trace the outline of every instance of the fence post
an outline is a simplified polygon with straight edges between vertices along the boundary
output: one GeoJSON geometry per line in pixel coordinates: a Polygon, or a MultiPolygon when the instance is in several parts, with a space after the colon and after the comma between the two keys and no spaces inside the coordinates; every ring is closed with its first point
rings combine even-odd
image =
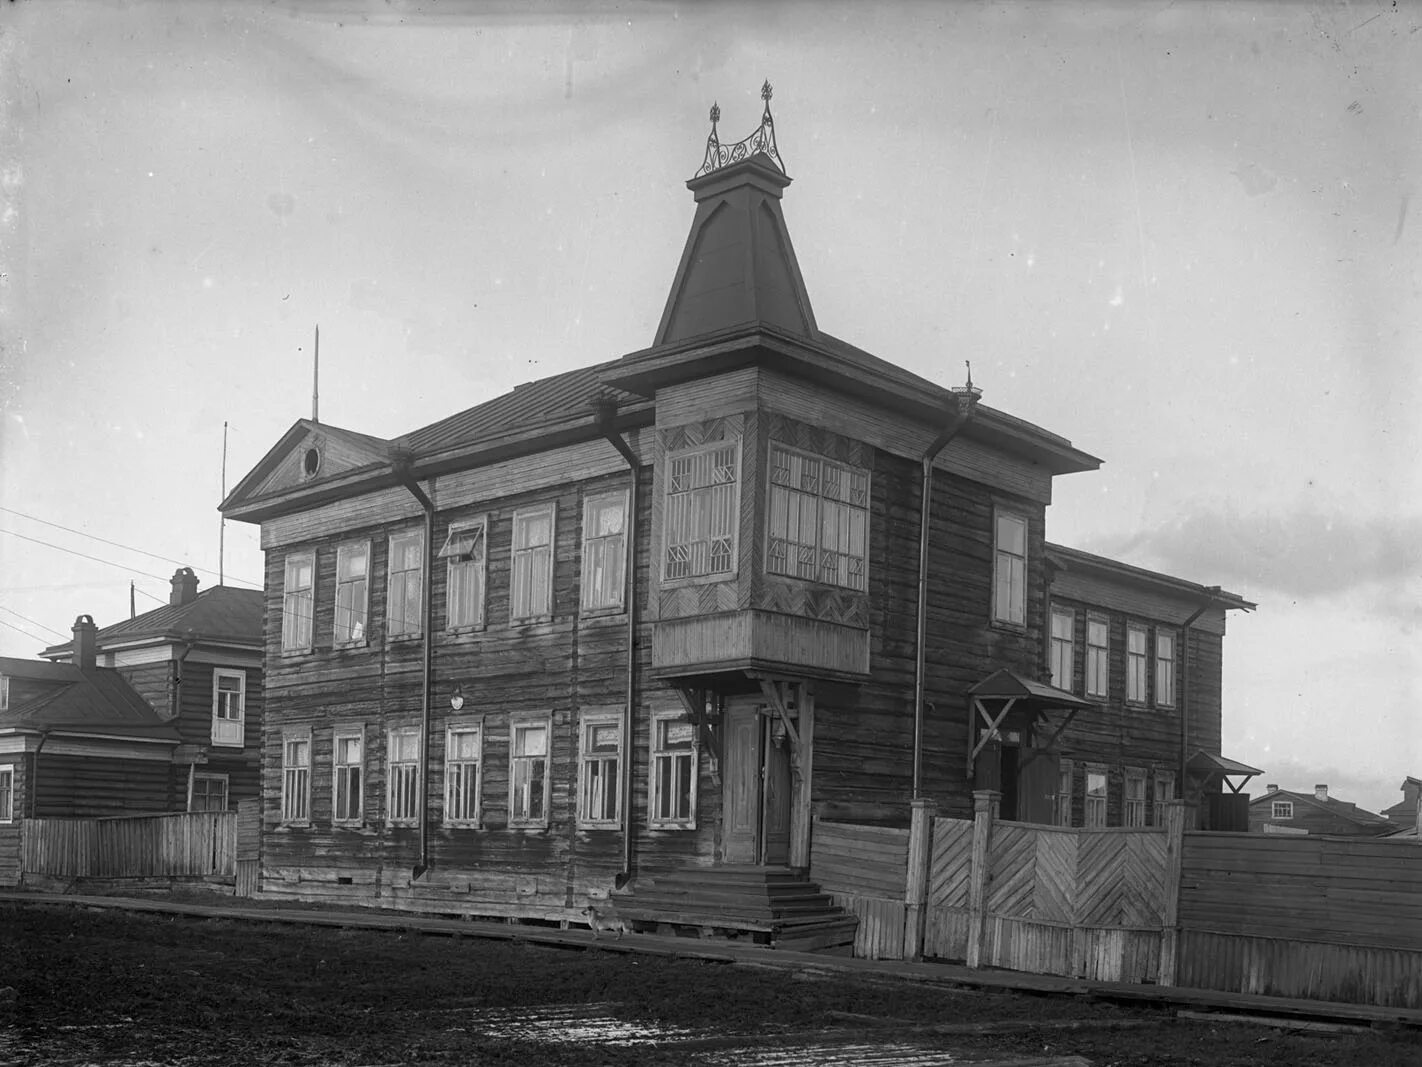
{"type": "Polygon", "coordinates": [[[933,819],[936,812],[936,802],[930,799],[918,798],[911,801],[911,819],[909,835],[907,865],[907,879],[905,893],[906,915],[904,934],[903,958],[915,961],[922,960],[926,927],[926,902],[930,863],[933,819]]]}
{"type": "Polygon", "coordinates": [[[1166,851],[1163,877],[1162,930],[1157,985],[1172,986],[1177,985],[1178,973],[1179,925],[1179,901],[1182,871],[1183,836],[1192,805],[1186,800],[1169,800],[1164,803],[1164,826],[1166,837],[1166,851]]]}
{"type": "Polygon", "coordinates": [[[966,963],[969,968],[981,967],[987,908],[987,890],[989,879],[989,858],[993,824],[998,816],[1001,793],[993,790],[974,790],[974,823],[969,880],[969,921],[966,963]]]}

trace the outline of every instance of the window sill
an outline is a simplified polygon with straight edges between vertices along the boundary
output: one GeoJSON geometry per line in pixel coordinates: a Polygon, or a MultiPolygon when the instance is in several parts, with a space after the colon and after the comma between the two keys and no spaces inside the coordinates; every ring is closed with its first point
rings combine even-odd
{"type": "Polygon", "coordinates": [[[693,819],[686,821],[653,821],[649,820],[648,827],[651,830],[668,831],[683,831],[696,829],[696,821],[693,819]]]}
{"type": "Polygon", "coordinates": [[[587,821],[579,820],[576,824],[576,829],[580,831],[616,831],[621,829],[621,825],[620,821],[587,821]]]}
{"type": "Polygon", "coordinates": [[[229,750],[239,751],[245,748],[245,741],[220,741],[212,738],[209,743],[209,747],[216,748],[231,749],[229,750]]]}
{"type": "Polygon", "coordinates": [[[486,632],[487,626],[484,622],[475,624],[463,625],[455,627],[448,627],[443,631],[447,637],[457,639],[470,637],[486,632]]]}
{"type": "Polygon", "coordinates": [[[387,645],[408,644],[418,642],[423,638],[423,632],[415,632],[413,633],[404,633],[387,635],[386,641],[387,645]]]}
{"type": "Polygon", "coordinates": [[[1016,634],[1025,635],[1028,629],[1026,623],[1018,623],[1007,620],[994,618],[990,620],[990,624],[993,629],[1016,634]]]}
{"type": "Polygon", "coordinates": [[[337,820],[333,819],[331,824],[332,829],[352,831],[360,831],[366,829],[363,819],[349,819],[337,820]]]}
{"type": "Polygon", "coordinates": [[[621,605],[590,608],[580,608],[578,621],[588,623],[600,623],[612,620],[622,620],[626,614],[625,607],[621,605]]]}
{"type": "Polygon", "coordinates": [[[331,647],[333,651],[339,651],[360,650],[369,647],[369,642],[365,639],[333,642],[331,647]]]}
{"type": "Polygon", "coordinates": [[[464,819],[458,820],[446,820],[442,824],[445,829],[456,830],[469,830],[478,831],[482,828],[480,819],[468,820],[464,819]]]}
{"type": "Polygon", "coordinates": [[[295,658],[313,655],[314,650],[311,646],[303,648],[283,648],[280,654],[282,658],[295,658]]]}
{"type": "Polygon", "coordinates": [[[684,576],[669,578],[663,575],[660,579],[660,585],[663,589],[729,582],[735,581],[738,573],[734,564],[731,570],[702,575],[684,576]]]}
{"type": "Polygon", "coordinates": [[[533,615],[518,617],[510,616],[509,623],[510,628],[520,628],[552,623],[554,619],[553,613],[541,613],[533,615]]]}
{"type": "Polygon", "coordinates": [[[507,825],[507,829],[511,830],[528,831],[545,831],[549,829],[549,823],[540,821],[536,822],[532,821],[510,820],[507,825]]]}
{"type": "Polygon", "coordinates": [[[282,820],[279,824],[279,828],[292,829],[310,829],[313,824],[309,820],[282,820]]]}

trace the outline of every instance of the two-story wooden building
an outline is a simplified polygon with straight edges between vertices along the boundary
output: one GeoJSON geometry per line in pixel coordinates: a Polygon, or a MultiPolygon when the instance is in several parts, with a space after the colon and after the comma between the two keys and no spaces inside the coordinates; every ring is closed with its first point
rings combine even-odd
{"type": "MultiPolygon", "coordinates": [[[[703,167],[689,183],[696,212],[652,346],[613,361],[540,380],[391,442],[305,419],[295,424],[222,503],[228,518],[258,523],[267,560],[263,892],[472,913],[568,918],[613,888],[686,868],[809,867],[814,816],[902,821],[913,796],[932,798],[948,813],[967,814],[975,783],[1024,758],[1003,748],[1041,752],[1029,777],[1052,802],[1058,775],[1048,742],[1066,711],[1088,711],[1089,697],[1047,684],[1049,562],[1044,520],[1054,477],[1096,469],[1100,462],[1062,437],[978,402],[977,389],[941,387],[820,330],[780,206],[788,179],[775,148],[767,93],[761,129],[737,146],[721,146],[714,128],[703,167]]],[[[1218,702],[1197,737],[1218,735],[1218,702]]],[[[1101,762],[1119,763],[1124,749],[1113,737],[1101,762]]],[[[1167,745],[1149,759],[1174,764],[1167,745]]]]}

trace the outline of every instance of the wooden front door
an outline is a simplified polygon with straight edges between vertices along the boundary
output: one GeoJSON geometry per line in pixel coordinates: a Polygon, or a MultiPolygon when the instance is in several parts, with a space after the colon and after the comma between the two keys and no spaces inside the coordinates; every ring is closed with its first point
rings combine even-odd
{"type": "Polygon", "coordinates": [[[775,727],[780,721],[776,716],[765,716],[763,722],[762,751],[764,755],[762,767],[762,815],[763,845],[761,863],[783,865],[789,863],[791,830],[791,808],[792,792],[790,762],[790,741],[782,735],[780,744],[774,743],[775,727]]]}
{"type": "Polygon", "coordinates": [[[728,701],[725,711],[723,774],[723,860],[727,863],[753,864],[758,861],[759,829],[761,800],[761,744],[763,732],[762,719],[754,702],[728,701]]]}

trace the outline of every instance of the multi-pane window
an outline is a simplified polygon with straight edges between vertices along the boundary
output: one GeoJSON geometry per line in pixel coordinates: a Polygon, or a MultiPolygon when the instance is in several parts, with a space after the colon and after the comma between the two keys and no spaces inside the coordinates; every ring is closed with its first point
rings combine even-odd
{"type": "Polygon", "coordinates": [[[363,820],[364,727],[360,726],[336,728],[333,732],[332,767],[332,819],[334,823],[357,824],[363,820]]]}
{"type": "Polygon", "coordinates": [[[480,723],[468,722],[449,725],[446,742],[445,778],[445,822],[452,825],[477,826],[480,818],[480,772],[482,748],[482,731],[480,723]]]}
{"type": "Polygon", "coordinates": [[[1108,779],[1104,768],[1088,767],[1084,779],[1084,825],[1088,828],[1099,828],[1107,826],[1107,795],[1108,779]]]}
{"type": "Polygon", "coordinates": [[[224,775],[215,775],[194,773],[192,777],[188,808],[189,812],[222,812],[228,809],[228,777],[224,775]]]}
{"type": "Polygon", "coordinates": [[[1126,700],[1137,703],[1143,703],[1147,700],[1148,636],[1146,627],[1132,624],[1127,626],[1126,669],[1126,700]]]}
{"type": "Polygon", "coordinates": [[[998,513],[995,519],[993,620],[1014,625],[1025,625],[1026,613],[1027,548],[1027,521],[1023,517],[1007,513],[998,513]]]}
{"type": "Polygon", "coordinates": [[[282,761],[282,821],[286,823],[304,823],[310,820],[310,795],[311,739],[309,732],[287,733],[283,736],[282,761]]]}
{"type": "Polygon", "coordinates": [[[657,715],[652,719],[650,772],[651,776],[649,823],[654,828],[694,828],[697,790],[697,756],[695,726],[677,714],[657,715]]]}
{"type": "Polygon", "coordinates": [[[337,574],[333,642],[337,644],[362,644],[366,639],[368,602],[369,545],[365,542],[341,545],[337,553],[337,574]]]}
{"type": "Polygon", "coordinates": [[[1071,826],[1072,819],[1073,763],[1067,759],[1059,763],[1057,789],[1054,799],[1053,821],[1056,826],[1071,826]]]}
{"type": "Polygon", "coordinates": [[[424,541],[422,530],[393,535],[389,540],[388,587],[386,611],[388,636],[395,637],[419,635],[423,627],[423,583],[424,541]]]}
{"type": "Polygon", "coordinates": [[[1155,701],[1158,706],[1171,707],[1175,705],[1175,634],[1168,631],[1156,630],[1156,668],[1155,701]]]}
{"type": "Polygon", "coordinates": [[[214,670],[211,733],[211,744],[221,746],[242,747],[244,742],[245,681],[246,671],[218,668],[214,670]]]}
{"type": "Polygon", "coordinates": [[[0,673],[0,711],[8,710],[10,699],[10,680],[8,676],[0,673]]]}
{"type": "Polygon", "coordinates": [[[1171,772],[1156,770],[1153,776],[1153,803],[1152,826],[1164,826],[1165,803],[1174,798],[1175,775],[1171,772]]]}
{"type": "Polygon", "coordinates": [[[626,549],[627,492],[617,492],[588,498],[584,504],[581,605],[583,611],[622,608],[624,600],[626,549]]]}
{"type": "Polygon", "coordinates": [[[1271,818],[1278,820],[1290,820],[1293,818],[1294,808],[1292,801],[1273,801],[1271,804],[1271,818]]]}
{"type": "Polygon", "coordinates": [[[770,450],[769,530],[766,567],[768,572],[865,591],[866,579],[869,479],[867,472],[772,444],[770,450]]]}
{"type": "Polygon", "coordinates": [[[549,726],[546,719],[536,722],[515,722],[511,727],[510,750],[510,792],[509,825],[517,827],[546,826],[548,821],[548,782],[549,726]]]}
{"type": "Polygon", "coordinates": [[[1070,691],[1074,689],[1074,629],[1075,613],[1069,609],[1057,608],[1053,607],[1051,614],[1051,684],[1058,689],[1070,691]]]}
{"type": "Polygon", "coordinates": [[[313,593],[315,558],[313,551],[288,554],[285,563],[283,594],[282,647],[285,651],[308,650],[312,647],[313,593]]]}
{"type": "Polygon", "coordinates": [[[1108,695],[1109,670],[1109,624],[1105,619],[1095,618],[1087,618],[1086,666],[1086,692],[1087,696],[1104,697],[1108,695]]]}
{"type": "Polygon", "coordinates": [[[1127,827],[1144,827],[1146,823],[1146,775],[1144,769],[1134,768],[1125,768],[1124,775],[1123,810],[1123,825],[1127,827]]]}
{"type": "Polygon", "coordinates": [[[8,822],[13,820],[14,816],[13,791],[14,775],[13,765],[8,765],[0,768],[0,822],[8,822]]]}
{"type": "Polygon", "coordinates": [[[553,544],[554,540],[554,505],[548,504],[536,508],[516,511],[513,518],[513,533],[510,598],[510,616],[514,621],[552,615],[553,544]]]}
{"type": "Polygon", "coordinates": [[[584,715],[581,724],[581,748],[579,765],[578,822],[581,826],[616,827],[619,823],[619,779],[621,759],[622,724],[620,714],[584,715]]]}
{"type": "Polygon", "coordinates": [[[454,630],[480,627],[484,622],[484,599],[486,567],[486,522],[481,519],[476,521],[452,525],[446,542],[439,555],[447,560],[447,629],[454,630]]]}
{"type": "Polygon", "coordinates": [[[411,824],[418,821],[420,814],[420,731],[418,727],[397,727],[389,730],[387,753],[387,804],[388,820],[393,823],[411,824]]]}
{"type": "Polygon", "coordinates": [[[663,536],[665,543],[664,578],[669,580],[731,572],[735,564],[739,443],[733,440],[672,454],[668,458],[663,536]]]}

